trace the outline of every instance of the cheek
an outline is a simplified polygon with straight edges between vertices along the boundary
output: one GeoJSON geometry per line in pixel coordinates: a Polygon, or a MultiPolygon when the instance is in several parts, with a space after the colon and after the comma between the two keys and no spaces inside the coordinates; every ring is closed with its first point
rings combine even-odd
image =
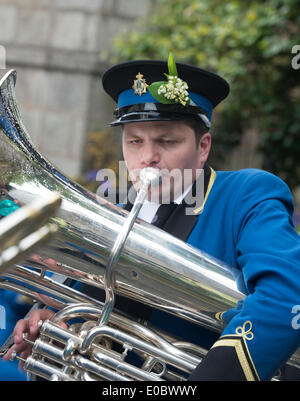
{"type": "Polygon", "coordinates": [[[136,154],[133,158],[132,156],[130,153],[130,152],[123,151],[123,154],[127,170],[130,181],[134,183],[138,181],[139,179],[139,173],[140,169],[138,168],[138,164],[136,158],[136,154]]]}
{"type": "Polygon", "coordinates": [[[126,165],[127,169],[130,170],[133,168],[134,168],[135,161],[136,159],[132,153],[125,147],[123,147],[123,155],[126,165]]]}
{"type": "Polygon", "coordinates": [[[166,158],[166,165],[167,163],[169,169],[179,169],[183,171],[185,169],[189,169],[196,168],[196,167],[198,163],[198,156],[194,148],[190,150],[185,149],[181,149],[173,154],[169,154],[166,158]]]}

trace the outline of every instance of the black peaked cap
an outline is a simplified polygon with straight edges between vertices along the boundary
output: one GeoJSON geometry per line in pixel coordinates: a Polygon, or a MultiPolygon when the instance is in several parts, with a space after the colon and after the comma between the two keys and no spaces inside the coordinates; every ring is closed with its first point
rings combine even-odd
{"type": "MultiPolygon", "coordinates": [[[[117,102],[120,93],[127,89],[131,88],[135,79],[137,74],[141,73],[149,86],[152,82],[163,81],[167,81],[164,73],[168,73],[168,65],[166,61],[152,60],[136,60],[115,65],[104,73],[102,79],[103,89],[117,102]]],[[[188,64],[176,63],[179,78],[187,82],[190,91],[197,93],[209,99],[214,107],[229,95],[229,84],[223,78],[216,74],[211,72],[188,64]]]]}

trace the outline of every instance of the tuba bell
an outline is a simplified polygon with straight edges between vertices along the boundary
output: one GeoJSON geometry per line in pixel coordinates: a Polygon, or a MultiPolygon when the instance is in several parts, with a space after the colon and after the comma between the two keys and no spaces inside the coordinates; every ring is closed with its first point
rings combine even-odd
{"type": "Polygon", "coordinates": [[[165,232],[136,218],[136,209],[132,215],[102,198],[100,204],[95,195],[68,178],[39,153],[32,142],[21,119],[15,96],[16,71],[12,70],[2,70],[0,80],[0,184],[10,198],[22,205],[27,205],[39,198],[50,198],[55,191],[62,198],[60,208],[49,218],[49,222],[58,228],[52,240],[40,245],[37,251],[41,258],[39,262],[29,257],[2,272],[0,278],[0,288],[11,290],[30,297],[37,303],[51,307],[57,311],[53,320],[41,322],[40,337],[32,344],[32,355],[26,359],[24,369],[31,374],[39,376],[47,380],[89,381],[102,380],[148,380],[155,381],[184,379],[199,363],[207,351],[193,344],[185,342],[157,330],[142,320],[136,321],[114,309],[114,297],[124,297],[171,314],[220,334],[224,326],[215,316],[217,312],[232,308],[245,297],[237,288],[231,270],[227,265],[171,236],[165,232]],[[102,302],[69,285],[74,280],[82,285],[92,286],[96,292],[106,294],[102,302]],[[128,361],[128,354],[133,354],[143,361],[138,367],[128,361]],[[62,320],[69,325],[65,330],[59,324],[62,320]],[[74,318],[80,318],[81,323],[73,323],[74,318]],[[49,258],[56,263],[46,263],[49,258]]]}

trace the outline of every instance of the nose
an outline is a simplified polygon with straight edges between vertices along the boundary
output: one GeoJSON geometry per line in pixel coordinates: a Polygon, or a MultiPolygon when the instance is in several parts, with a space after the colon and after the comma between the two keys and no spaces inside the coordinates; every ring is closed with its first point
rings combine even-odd
{"type": "Polygon", "coordinates": [[[142,167],[152,166],[156,166],[159,163],[160,159],[160,155],[158,147],[154,144],[149,142],[150,143],[145,143],[143,147],[140,151],[141,151],[140,155],[141,159],[140,159],[142,167]]]}

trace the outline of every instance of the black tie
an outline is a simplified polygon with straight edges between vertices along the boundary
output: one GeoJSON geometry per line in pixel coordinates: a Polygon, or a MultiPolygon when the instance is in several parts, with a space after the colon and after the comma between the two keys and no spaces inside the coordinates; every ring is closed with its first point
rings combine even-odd
{"type": "Polygon", "coordinates": [[[169,204],[164,204],[160,205],[154,218],[153,219],[151,224],[160,228],[163,228],[165,224],[171,215],[175,210],[178,205],[175,203],[171,203],[169,204]]]}

